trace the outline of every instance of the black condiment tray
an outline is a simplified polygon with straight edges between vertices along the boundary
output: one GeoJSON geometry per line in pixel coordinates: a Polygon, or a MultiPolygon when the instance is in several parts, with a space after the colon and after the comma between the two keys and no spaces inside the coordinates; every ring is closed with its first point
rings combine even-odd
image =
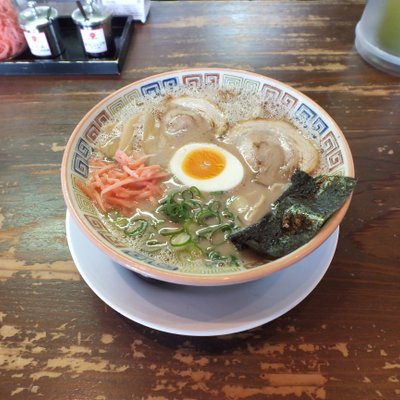
{"type": "Polygon", "coordinates": [[[111,54],[104,58],[96,58],[90,57],[85,54],[77,28],[73,21],[70,17],[59,17],[59,21],[61,34],[61,39],[65,47],[65,51],[61,56],[51,59],[41,59],[33,56],[28,49],[12,60],[8,61],[0,62],[0,75],[120,75],[126,56],[130,39],[133,29],[133,21],[132,17],[122,16],[114,16],[112,19],[112,32],[115,48],[111,54]]]}

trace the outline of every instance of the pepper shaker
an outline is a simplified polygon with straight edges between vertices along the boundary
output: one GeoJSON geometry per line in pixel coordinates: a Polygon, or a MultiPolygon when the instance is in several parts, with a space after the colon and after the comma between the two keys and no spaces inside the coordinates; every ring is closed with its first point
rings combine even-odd
{"type": "Polygon", "coordinates": [[[56,57],[60,55],[64,52],[64,47],[61,39],[60,30],[57,18],[58,14],[57,10],[53,7],[45,6],[37,6],[36,1],[27,1],[28,8],[27,8],[19,13],[19,23],[23,31],[30,50],[33,55],[42,58],[56,57]]]}
{"type": "Polygon", "coordinates": [[[111,26],[111,13],[109,12],[102,6],[100,1],[91,0],[87,0],[86,4],[82,5],[80,1],[77,1],[78,8],[73,11],[71,16],[73,20],[78,28],[86,54],[92,57],[98,58],[110,56],[114,49],[111,26]]]}

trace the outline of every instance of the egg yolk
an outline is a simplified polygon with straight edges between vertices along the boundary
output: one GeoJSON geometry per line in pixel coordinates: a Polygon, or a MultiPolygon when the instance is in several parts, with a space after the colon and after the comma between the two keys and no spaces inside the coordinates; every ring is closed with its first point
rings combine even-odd
{"type": "Polygon", "coordinates": [[[213,149],[209,148],[200,148],[193,150],[187,154],[183,161],[182,166],[183,171],[189,176],[193,178],[200,179],[208,179],[213,178],[217,176],[224,170],[226,163],[224,155],[217,151],[213,149]]]}

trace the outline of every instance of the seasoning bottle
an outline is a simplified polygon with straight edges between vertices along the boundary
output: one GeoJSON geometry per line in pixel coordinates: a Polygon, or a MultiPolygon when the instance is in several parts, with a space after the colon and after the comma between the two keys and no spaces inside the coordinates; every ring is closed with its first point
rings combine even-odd
{"type": "Polygon", "coordinates": [[[57,10],[53,7],[45,6],[37,6],[36,1],[27,1],[28,8],[27,8],[19,13],[19,23],[22,29],[30,50],[33,55],[42,58],[50,58],[60,56],[64,51],[64,47],[61,40],[60,30],[57,18],[58,14],[57,10]]]}
{"type": "Polygon", "coordinates": [[[112,55],[114,48],[111,27],[111,13],[104,8],[99,0],[87,0],[85,5],[78,1],[77,2],[78,8],[73,11],[71,16],[79,30],[85,52],[89,56],[97,58],[107,57],[112,55]]]}

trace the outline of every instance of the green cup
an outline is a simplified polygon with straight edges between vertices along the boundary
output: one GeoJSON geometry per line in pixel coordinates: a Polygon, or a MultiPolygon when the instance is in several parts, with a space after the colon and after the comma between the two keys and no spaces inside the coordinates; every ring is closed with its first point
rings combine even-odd
{"type": "Polygon", "coordinates": [[[383,50],[387,52],[395,55],[400,57],[400,0],[385,0],[387,1],[382,1],[382,5],[384,8],[381,20],[377,30],[377,43],[379,47],[383,50]]]}

